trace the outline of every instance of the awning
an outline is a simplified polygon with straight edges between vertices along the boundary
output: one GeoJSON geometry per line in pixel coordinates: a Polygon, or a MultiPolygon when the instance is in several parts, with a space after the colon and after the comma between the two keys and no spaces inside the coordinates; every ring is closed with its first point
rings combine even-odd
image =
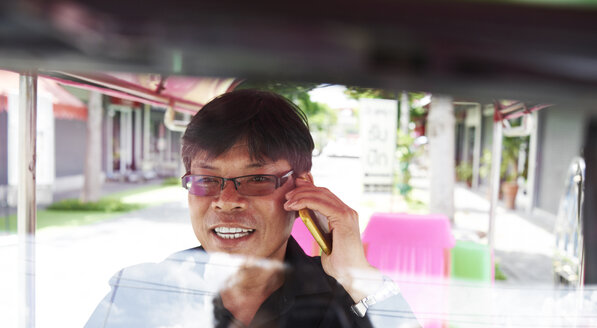
{"type": "Polygon", "coordinates": [[[515,119],[539,110],[552,106],[551,104],[533,104],[526,102],[514,100],[503,100],[499,101],[495,100],[494,103],[494,121],[496,122],[510,120],[515,119]]]}
{"type": "Polygon", "coordinates": [[[107,95],[144,103],[171,108],[179,112],[193,114],[202,108],[204,104],[219,95],[232,90],[243,81],[235,78],[199,77],[169,76],[154,74],[114,73],[77,73],[53,71],[39,71],[40,75],[50,78],[60,83],[89,90],[95,90],[107,95]]]}
{"type": "MultiPolygon", "coordinates": [[[[38,93],[52,98],[54,117],[62,119],[66,119],[87,120],[87,108],[85,104],[67,91],[55,81],[41,77],[38,80],[38,93]]],[[[0,70],[0,111],[7,111],[8,101],[7,101],[9,92],[18,94],[19,90],[19,74],[9,71],[0,70]]]]}

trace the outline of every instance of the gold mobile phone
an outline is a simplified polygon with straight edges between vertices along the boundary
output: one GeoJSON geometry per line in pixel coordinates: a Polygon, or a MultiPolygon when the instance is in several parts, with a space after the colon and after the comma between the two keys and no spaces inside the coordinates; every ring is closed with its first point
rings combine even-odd
{"type": "Polygon", "coordinates": [[[321,248],[323,252],[329,255],[332,249],[332,236],[329,229],[329,225],[326,218],[321,214],[315,211],[306,208],[298,211],[301,218],[303,222],[321,248]]]}

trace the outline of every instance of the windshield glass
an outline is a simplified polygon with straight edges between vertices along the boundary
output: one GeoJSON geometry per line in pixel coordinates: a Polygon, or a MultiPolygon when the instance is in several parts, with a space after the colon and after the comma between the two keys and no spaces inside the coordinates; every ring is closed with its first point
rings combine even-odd
{"type": "Polygon", "coordinates": [[[594,8],[578,2],[571,7],[493,3],[484,6],[456,1],[429,9],[419,3],[355,5],[345,12],[322,4],[307,14],[305,8],[275,8],[261,2],[225,10],[217,6],[170,8],[156,2],[145,11],[112,3],[86,5],[60,1],[24,1],[27,5],[2,8],[0,72],[0,326],[23,327],[587,327],[597,326],[597,243],[594,237],[594,171],[597,140],[594,64],[594,8]]]}

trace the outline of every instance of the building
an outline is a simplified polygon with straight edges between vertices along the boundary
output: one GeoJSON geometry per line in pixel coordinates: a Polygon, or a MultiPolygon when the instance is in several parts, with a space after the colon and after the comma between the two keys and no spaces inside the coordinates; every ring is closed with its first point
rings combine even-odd
{"type": "MultiPolygon", "coordinates": [[[[519,179],[519,191],[517,197],[517,208],[522,209],[540,219],[548,227],[552,226],[558,211],[558,205],[565,188],[565,180],[569,165],[575,157],[582,155],[583,142],[591,113],[591,107],[556,105],[528,114],[531,118],[530,126],[519,135],[527,137],[527,141],[523,143],[518,159],[519,172],[525,172],[527,178],[519,179]]],[[[489,104],[454,102],[457,122],[456,131],[456,163],[468,162],[474,167],[473,186],[482,190],[488,188],[489,182],[487,176],[483,174],[488,169],[482,158],[492,151],[494,104],[489,104]]]]}
{"type": "MultiPolygon", "coordinates": [[[[88,147],[88,104],[90,92],[102,92],[101,111],[101,172],[103,179],[134,183],[139,181],[161,177],[180,176],[184,174],[179,154],[182,131],[194,112],[200,109],[202,105],[217,95],[232,90],[240,81],[233,79],[173,77],[165,78],[153,75],[117,74],[105,74],[101,76],[71,75],[60,73],[54,76],[38,77],[37,126],[37,174],[36,179],[38,204],[50,204],[54,194],[81,189],[84,182],[85,161],[88,147]]],[[[0,70],[0,135],[0,202],[16,207],[18,176],[18,139],[19,77],[17,73],[0,70]]]]}

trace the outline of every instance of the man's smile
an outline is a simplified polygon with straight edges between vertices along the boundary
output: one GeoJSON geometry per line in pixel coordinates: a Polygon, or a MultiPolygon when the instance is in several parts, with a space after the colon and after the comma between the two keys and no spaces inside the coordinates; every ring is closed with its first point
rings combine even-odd
{"type": "Polygon", "coordinates": [[[236,239],[248,236],[249,235],[255,231],[255,229],[251,229],[238,227],[217,227],[213,229],[213,231],[218,237],[225,239],[236,239]]]}

